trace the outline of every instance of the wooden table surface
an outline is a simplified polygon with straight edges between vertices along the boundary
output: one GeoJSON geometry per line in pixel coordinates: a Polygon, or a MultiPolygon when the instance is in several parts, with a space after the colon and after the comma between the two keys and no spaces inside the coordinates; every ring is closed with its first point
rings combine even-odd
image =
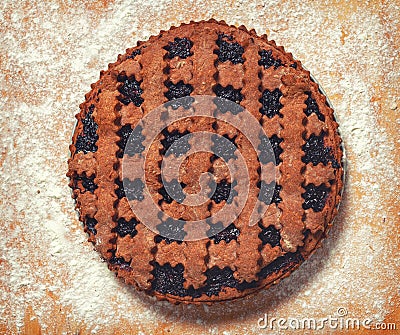
{"type": "MultiPolygon", "coordinates": [[[[154,3],[143,1],[19,1],[3,0],[0,5],[0,141],[1,145],[0,168],[0,334],[277,334],[280,329],[259,329],[258,320],[268,314],[269,318],[320,319],[344,312],[343,318],[371,319],[372,326],[400,327],[399,269],[400,195],[399,171],[400,159],[400,77],[399,73],[400,1],[267,1],[158,1],[154,3]],[[77,217],[66,177],[69,144],[79,103],[103,69],[127,48],[172,25],[211,17],[265,33],[300,59],[320,83],[334,106],[347,152],[347,176],[344,197],[337,220],[322,248],[296,272],[273,288],[236,302],[209,306],[175,306],[149,298],[119,282],[107,268],[86,238],[77,217]]],[[[347,333],[346,328],[324,326],[321,330],[286,330],[284,334],[308,334],[347,333]]],[[[375,330],[370,333],[394,334],[396,332],[375,330]]],[[[362,327],[350,333],[365,333],[366,329],[362,327]]]]}

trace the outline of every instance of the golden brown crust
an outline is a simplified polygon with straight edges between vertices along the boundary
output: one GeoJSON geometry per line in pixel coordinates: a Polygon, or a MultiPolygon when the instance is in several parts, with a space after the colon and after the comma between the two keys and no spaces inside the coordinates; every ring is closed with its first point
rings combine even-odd
{"type": "MultiPolygon", "coordinates": [[[[68,173],[81,220],[100,254],[108,261],[110,268],[127,282],[159,298],[175,302],[209,302],[235,299],[272,285],[292,272],[318,247],[337,212],[342,186],[343,171],[341,142],[332,110],[307,71],[282,48],[242,26],[238,28],[213,20],[184,24],[152,37],[146,42],[139,42],[137,47],[129,49],[104,71],[82,105],[74,135],[68,173]],[[268,137],[275,137],[281,140],[277,145],[282,151],[277,159],[279,194],[276,203],[272,203],[260,223],[252,226],[248,224],[251,212],[260,190],[259,162],[255,152],[242,132],[229,125],[203,117],[170,125],[168,131],[206,131],[227,136],[234,141],[248,165],[250,184],[249,200],[238,219],[233,223],[239,232],[235,239],[217,241],[210,238],[194,242],[179,242],[160,239],[136,219],[125,196],[121,195],[122,174],[121,127],[128,125],[133,129],[142,117],[167,101],[168,81],[175,85],[181,81],[192,86],[191,95],[215,95],[214,88],[219,85],[239,90],[243,97],[240,104],[258,119],[268,137]],[[121,76],[132,77],[140,84],[142,103],[121,102],[121,76]],[[77,150],[78,137],[85,133],[85,123],[88,117],[97,125],[96,149],[88,152],[77,150]],[[217,41],[222,38],[228,44],[236,43],[243,48],[242,61],[219,60],[217,41]],[[308,185],[329,189],[319,210],[304,206],[308,185]],[[169,57],[166,47],[176,38],[188,38],[192,44],[189,57],[169,57]],[[272,115],[261,113],[263,92],[275,92],[281,93],[279,113],[272,115]],[[324,152],[325,157],[315,156],[319,162],[305,161],[305,147],[310,144],[310,138],[318,138],[324,152]],[[159,275],[171,270],[179,288],[170,289],[161,287],[159,275]],[[277,246],[260,238],[272,225],[281,238],[277,246]],[[122,222],[135,222],[131,235],[120,236],[116,228],[122,222]],[[263,51],[274,64],[266,66],[260,63],[263,51]],[[308,114],[309,104],[316,104],[318,112],[314,109],[308,114]],[[93,189],[85,188],[85,184],[94,183],[93,189]]],[[[164,135],[160,135],[149,150],[150,163],[146,168],[148,172],[146,182],[152,196],[169,215],[186,220],[195,220],[216,213],[224,204],[210,200],[206,205],[190,208],[175,201],[165,202],[159,190],[164,186],[159,177],[164,135]]],[[[212,170],[219,180],[231,181],[225,166],[218,160],[211,161],[199,154],[188,158],[181,169],[185,172],[181,178],[193,193],[197,192],[199,173],[212,170]]]]}

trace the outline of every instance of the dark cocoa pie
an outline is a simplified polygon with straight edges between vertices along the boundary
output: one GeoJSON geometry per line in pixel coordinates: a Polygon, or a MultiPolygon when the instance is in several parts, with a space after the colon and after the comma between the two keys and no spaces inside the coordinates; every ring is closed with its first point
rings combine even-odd
{"type": "Polygon", "coordinates": [[[236,27],[210,20],[173,27],[130,49],[106,70],[101,72],[99,81],[92,86],[76,117],[78,121],[70,147],[68,175],[79,215],[90,240],[118,277],[151,295],[174,302],[198,303],[232,300],[270,286],[291,273],[320,246],[336,215],[343,184],[343,155],[338,127],[327,99],[298,60],[271,41],[242,26],[236,27]],[[216,102],[221,112],[237,116],[242,107],[254,116],[267,135],[260,140],[258,156],[242,132],[231,125],[205,116],[188,117],[165,127],[149,148],[146,170],[146,186],[139,180],[123,178],[122,161],[126,156],[133,158],[142,155],[146,133],[138,124],[143,117],[163,104],[172,110],[192,109],[193,97],[201,95],[220,97],[237,103],[238,109],[216,102]],[[213,137],[216,154],[201,152],[188,156],[180,166],[180,180],[161,181],[161,161],[168,156],[185,154],[191,146],[190,136],[177,147],[173,146],[174,141],[200,131],[221,135],[237,148],[228,148],[219,137],[213,137]],[[225,161],[236,158],[239,150],[247,164],[250,182],[248,200],[239,216],[226,227],[213,220],[213,215],[239,195],[236,189],[237,181],[231,177],[225,161]],[[162,212],[171,217],[181,219],[181,225],[162,216],[156,217],[158,233],[143,224],[129,204],[141,203],[145,186],[162,212]],[[199,192],[199,178],[204,171],[215,175],[214,191],[205,203],[191,207],[180,202],[188,194],[199,192]],[[185,222],[199,219],[207,219],[206,238],[186,242],[185,222]],[[268,164],[267,148],[272,148],[278,173],[275,184],[260,177],[260,164],[268,164]],[[249,215],[256,199],[269,206],[256,225],[249,225],[249,215]],[[272,200],[264,195],[272,190],[272,200]]]}

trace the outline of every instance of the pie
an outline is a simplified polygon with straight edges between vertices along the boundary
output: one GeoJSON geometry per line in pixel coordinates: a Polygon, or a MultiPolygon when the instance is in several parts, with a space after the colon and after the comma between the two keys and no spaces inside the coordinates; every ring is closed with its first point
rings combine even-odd
{"type": "Polygon", "coordinates": [[[206,303],[236,299],[270,286],[291,273],[322,244],[337,212],[343,186],[343,149],[333,109],[317,84],[299,62],[272,41],[242,27],[230,26],[223,22],[211,20],[184,24],[159,33],[129,49],[104,71],[81,103],[70,151],[68,175],[81,222],[91,241],[111,270],[126,282],[149,294],[174,303],[206,303]],[[243,209],[229,222],[216,219],[225,206],[235,206],[243,196],[241,170],[236,169],[236,178],[228,167],[240,160],[245,163],[248,183],[243,209]],[[192,205],[184,202],[201,191],[201,179],[204,173],[214,176],[208,180],[211,191],[204,202],[192,205]],[[134,178],[121,167],[145,156],[144,179],[134,178]],[[199,132],[210,134],[211,150],[191,152],[199,132]],[[162,177],[162,162],[181,158],[179,167],[172,171],[179,176],[171,179],[162,177]],[[150,217],[152,228],[143,220],[144,199],[151,200],[160,213],[150,217]],[[211,114],[199,113],[202,97],[209,97],[211,114]],[[152,129],[146,128],[149,122],[162,128],[146,147],[152,129]],[[254,146],[247,133],[254,132],[259,127],[258,145],[254,146]],[[245,114],[254,121],[254,127],[241,119],[245,114]],[[188,239],[191,233],[201,231],[201,238],[188,239]],[[180,113],[187,117],[172,120],[171,116],[180,113]],[[252,213],[256,213],[257,221],[250,223],[252,213]],[[262,168],[275,173],[261,174],[262,168]],[[201,220],[202,230],[193,223],[201,220]],[[239,120],[241,127],[234,127],[235,120],[239,120]]]}

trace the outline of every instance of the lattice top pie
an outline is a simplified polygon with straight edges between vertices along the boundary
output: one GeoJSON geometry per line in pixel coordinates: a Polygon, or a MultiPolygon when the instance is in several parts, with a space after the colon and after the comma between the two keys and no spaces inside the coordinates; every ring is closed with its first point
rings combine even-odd
{"type": "Polygon", "coordinates": [[[106,70],[101,72],[99,81],[93,85],[77,115],[78,122],[73,136],[68,174],[79,214],[89,238],[114,272],[126,282],[158,298],[176,302],[209,302],[235,299],[269,286],[292,272],[320,245],[336,214],[342,188],[343,170],[341,141],[332,110],[320,89],[300,63],[264,35],[260,37],[242,26],[238,28],[212,20],[173,27],[130,49],[106,70]],[[229,164],[237,162],[240,155],[246,164],[249,183],[244,207],[236,218],[226,225],[214,218],[227,204],[235,204],[242,195],[238,185],[242,182],[230,173],[229,164]],[[218,117],[197,114],[197,96],[221,97],[210,104],[222,116],[236,120],[246,113],[252,117],[263,132],[259,136],[259,144],[255,149],[246,134],[257,128],[246,124],[240,129],[218,117]],[[145,143],[149,132],[140,122],[157,108],[166,112],[154,116],[152,120],[166,125],[146,149],[145,143]],[[200,191],[200,178],[206,172],[212,174],[209,197],[202,204],[185,204],[184,200],[200,191]],[[146,153],[145,180],[123,174],[123,162],[142,158],[146,153]],[[149,196],[161,213],[151,218],[154,229],[148,227],[136,210],[149,196]],[[162,179],[161,161],[184,157],[177,171],[179,178],[162,179]],[[189,154],[197,132],[211,133],[212,149],[189,154]],[[204,237],[196,240],[185,240],[195,220],[204,220],[203,229],[204,237]],[[265,209],[255,224],[248,224],[256,203],[265,204],[265,209]],[[273,167],[275,174],[274,180],[259,173],[262,166],[273,167]],[[186,117],[168,124],[168,117],[180,110],[186,117]]]}

